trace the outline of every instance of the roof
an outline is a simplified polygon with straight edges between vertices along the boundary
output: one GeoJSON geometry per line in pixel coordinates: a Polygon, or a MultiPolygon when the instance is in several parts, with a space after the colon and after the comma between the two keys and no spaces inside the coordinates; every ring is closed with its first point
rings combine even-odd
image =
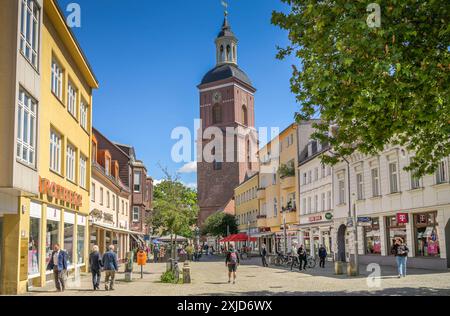
{"type": "Polygon", "coordinates": [[[228,20],[226,15],[223,23],[222,28],[218,35],[218,38],[223,37],[235,37],[234,33],[231,31],[231,27],[228,23],[228,20]]]}
{"type": "Polygon", "coordinates": [[[252,86],[252,83],[247,74],[236,65],[234,64],[223,64],[217,66],[208,72],[203,78],[201,82],[201,85],[210,83],[230,78],[235,78],[243,82],[248,85],[252,86]]]}

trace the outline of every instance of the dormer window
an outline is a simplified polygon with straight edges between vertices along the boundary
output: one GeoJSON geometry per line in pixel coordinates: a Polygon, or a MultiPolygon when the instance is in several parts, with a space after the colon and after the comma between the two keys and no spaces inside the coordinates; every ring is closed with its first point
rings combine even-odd
{"type": "Polygon", "coordinates": [[[111,162],[110,158],[106,157],[105,158],[105,171],[106,175],[110,175],[110,166],[111,162]]]}

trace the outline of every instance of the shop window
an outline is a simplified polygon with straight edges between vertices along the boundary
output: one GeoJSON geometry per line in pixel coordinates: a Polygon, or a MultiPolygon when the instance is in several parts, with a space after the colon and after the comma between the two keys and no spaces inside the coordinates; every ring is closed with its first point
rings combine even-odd
{"type": "Polygon", "coordinates": [[[365,237],[365,254],[374,254],[381,255],[381,240],[380,227],[379,218],[373,216],[368,222],[363,224],[365,237]]]}
{"type": "Polygon", "coordinates": [[[85,226],[78,224],[77,227],[77,264],[84,264],[84,260],[85,238],[85,226]]]}
{"type": "Polygon", "coordinates": [[[39,274],[40,270],[39,267],[39,263],[40,255],[39,257],[40,241],[40,225],[41,221],[40,218],[35,218],[31,217],[30,220],[29,242],[28,249],[28,275],[34,275],[39,274]]]}
{"type": "Polygon", "coordinates": [[[394,244],[394,239],[399,237],[403,239],[406,244],[408,244],[408,242],[406,232],[406,224],[404,223],[398,223],[397,220],[397,216],[396,215],[392,216],[386,217],[387,235],[389,239],[389,252],[390,254],[390,250],[394,244]]]}
{"type": "Polygon", "coordinates": [[[53,247],[54,245],[59,243],[59,221],[47,220],[46,231],[46,264],[47,266],[51,258],[51,255],[53,251],[53,247]]]}
{"type": "MultiPolygon", "coordinates": [[[[72,265],[73,263],[73,258],[74,238],[74,224],[72,223],[65,222],[64,225],[64,244],[63,248],[67,253],[67,260],[68,266],[72,265]]],[[[67,216],[67,215],[68,214],[64,215],[67,216]]]]}
{"type": "Polygon", "coordinates": [[[416,256],[431,257],[440,257],[440,252],[439,241],[437,231],[436,212],[432,212],[428,213],[416,214],[414,216],[415,233],[416,243],[416,256]]]}

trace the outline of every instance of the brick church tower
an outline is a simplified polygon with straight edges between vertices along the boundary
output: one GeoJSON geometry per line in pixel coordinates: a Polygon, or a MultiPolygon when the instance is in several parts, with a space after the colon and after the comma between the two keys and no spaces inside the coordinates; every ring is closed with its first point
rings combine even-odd
{"type": "Polygon", "coordinates": [[[248,177],[258,171],[258,165],[256,157],[257,147],[257,134],[255,128],[254,101],[254,95],[256,91],[247,75],[237,65],[237,47],[238,41],[232,31],[228,21],[227,12],[220,32],[215,42],[217,65],[206,74],[198,87],[200,94],[200,117],[202,121],[201,133],[198,139],[198,158],[197,166],[199,207],[200,207],[199,222],[201,226],[207,217],[219,211],[234,212],[234,189],[248,177]],[[221,131],[220,137],[223,142],[223,147],[211,146],[218,137],[216,133],[211,138],[211,127],[221,131]],[[226,133],[228,127],[245,132],[232,135],[226,133]],[[212,154],[214,159],[201,157],[199,155],[206,152],[212,154]]]}

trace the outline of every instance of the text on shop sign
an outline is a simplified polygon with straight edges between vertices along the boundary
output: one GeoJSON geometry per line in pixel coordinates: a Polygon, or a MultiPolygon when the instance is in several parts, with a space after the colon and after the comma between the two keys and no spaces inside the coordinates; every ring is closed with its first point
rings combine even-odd
{"type": "Polygon", "coordinates": [[[39,178],[39,192],[48,196],[65,202],[78,207],[82,207],[82,196],[73,191],[70,190],[62,186],[43,178],[39,178]]]}

